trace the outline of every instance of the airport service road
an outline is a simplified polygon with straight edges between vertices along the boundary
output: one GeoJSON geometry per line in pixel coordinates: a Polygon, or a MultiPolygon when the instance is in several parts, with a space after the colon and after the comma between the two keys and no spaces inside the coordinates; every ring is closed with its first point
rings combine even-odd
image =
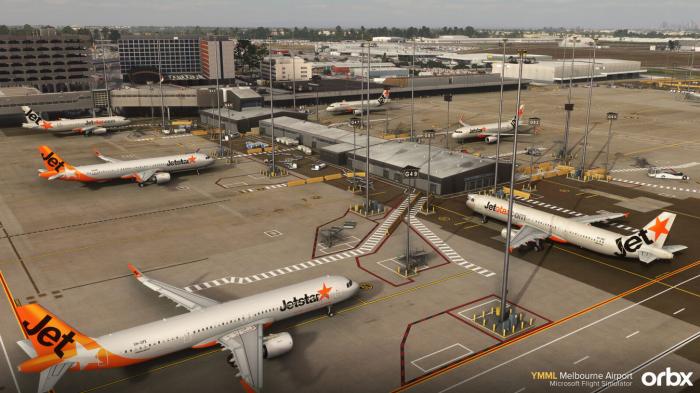
{"type": "MultiPolygon", "coordinates": [[[[508,345],[504,344],[492,352],[470,361],[465,361],[462,366],[436,374],[432,377],[400,391],[463,391],[467,389],[497,389],[501,391],[550,390],[550,381],[534,379],[531,372],[544,371],[592,373],[607,372],[623,373],[679,342],[698,333],[698,326],[683,322],[670,315],[658,312],[646,307],[647,303],[651,302],[700,277],[699,269],[690,269],[692,276],[683,280],[672,276],[667,282],[672,286],[651,285],[639,291],[641,299],[636,301],[617,300],[548,329],[508,345]]],[[[688,358],[693,348],[697,348],[697,341],[688,347],[670,355],[651,367],[655,371],[668,367],[681,371],[697,373],[700,369],[700,364],[688,358]]],[[[631,381],[631,387],[641,389],[640,374],[635,374],[631,381]]],[[[590,391],[599,386],[591,385],[578,385],[577,391],[590,391]]]]}

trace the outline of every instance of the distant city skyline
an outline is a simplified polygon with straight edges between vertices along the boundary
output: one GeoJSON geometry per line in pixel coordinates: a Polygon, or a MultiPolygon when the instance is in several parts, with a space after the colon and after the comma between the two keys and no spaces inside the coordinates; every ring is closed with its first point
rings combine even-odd
{"type": "Polygon", "coordinates": [[[201,0],[195,2],[182,0],[155,0],[147,1],[123,0],[116,2],[97,2],[93,0],[5,0],[0,25],[29,25],[148,26],[288,27],[332,27],[339,25],[344,28],[361,27],[392,27],[427,26],[435,29],[444,26],[468,26],[489,29],[564,27],[569,28],[618,29],[625,28],[660,29],[665,22],[669,26],[696,26],[700,21],[700,0],[669,0],[662,2],[654,0],[507,0],[496,1],[470,0],[384,0],[380,2],[363,0],[342,1],[334,0],[296,0],[292,2],[273,0],[261,3],[247,1],[201,0]]]}

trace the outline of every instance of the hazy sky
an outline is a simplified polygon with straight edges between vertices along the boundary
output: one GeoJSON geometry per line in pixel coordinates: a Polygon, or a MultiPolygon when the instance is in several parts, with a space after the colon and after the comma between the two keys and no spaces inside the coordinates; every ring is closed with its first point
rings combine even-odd
{"type": "Polygon", "coordinates": [[[586,27],[609,28],[642,27],[657,28],[664,21],[672,25],[685,24],[692,21],[700,24],[700,0],[442,0],[386,0],[378,1],[356,0],[272,0],[255,1],[213,0],[3,0],[0,24],[17,25],[26,24],[76,25],[149,25],[254,26],[300,26],[319,27],[340,25],[344,27],[396,26],[401,27],[426,25],[431,27],[452,26],[497,27],[586,27]]]}

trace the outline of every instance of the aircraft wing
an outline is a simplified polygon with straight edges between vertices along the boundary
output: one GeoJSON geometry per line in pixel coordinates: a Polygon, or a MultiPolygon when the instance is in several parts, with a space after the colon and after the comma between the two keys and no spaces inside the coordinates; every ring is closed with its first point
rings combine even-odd
{"type": "Polygon", "coordinates": [[[134,173],[132,176],[136,179],[138,183],[142,183],[147,181],[156,173],[156,169],[150,169],[143,171],[134,173]]]}
{"type": "Polygon", "coordinates": [[[41,371],[38,389],[38,393],[48,392],[52,390],[54,386],[66,372],[73,366],[74,362],[63,362],[54,365],[41,371]]]}
{"type": "Polygon", "coordinates": [[[586,224],[596,223],[623,217],[627,217],[629,215],[626,213],[611,213],[607,212],[609,213],[605,213],[594,215],[590,215],[575,217],[570,218],[570,220],[582,223],[588,223],[586,224]]]}
{"type": "Polygon", "coordinates": [[[529,242],[539,240],[545,239],[549,236],[545,232],[530,226],[524,226],[522,229],[518,230],[516,234],[511,239],[510,245],[511,249],[516,248],[520,246],[529,242]]]}
{"type": "Polygon", "coordinates": [[[262,364],[263,360],[263,321],[259,321],[254,325],[250,325],[244,328],[232,332],[218,339],[219,343],[233,354],[237,367],[240,373],[241,382],[247,392],[258,392],[262,390],[263,377],[262,372],[263,368],[262,364]]]}
{"type": "Polygon", "coordinates": [[[195,311],[219,304],[219,302],[209,298],[189,292],[185,290],[160,281],[155,280],[144,275],[135,267],[129,263],[129,268],[137,279],[145,286],[159,293],[159,297],[166,297],[176,303],[177,307],[183,307],[190,311],[195,311]]]}
{"type": "Polygon", "coordinates": [[[117,159],[109,157],[102,155],[99,151],[95,150],[95,153],[98,158],[106,162],[113,163],[117,162],[121,162],[122,160],[117,159]]]}

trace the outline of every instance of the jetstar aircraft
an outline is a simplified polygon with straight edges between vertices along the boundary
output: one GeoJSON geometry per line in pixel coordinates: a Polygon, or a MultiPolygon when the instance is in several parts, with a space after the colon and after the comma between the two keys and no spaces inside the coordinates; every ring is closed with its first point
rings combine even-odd
{"type": "Polygon", "coordinates": [[[62,119],[54,121],[45,120],[37,113],[27,106],[22,106],[26,121],[22,126],[31,129],[42,129],[48,132],[64,132],[69,131],[81,134],[85,136],[105,134],[109,128],[122,126],[130,124],[130,120],[121,116],[115,116],[79,119],[62,119]]]}
{"type": "Polygon", "coordinates": [[[513,117],[510,123],[502,122],[499,130],[499,123],[493,123],[477,125],[465,124],[461,117],[459,121],[461,127],[452,132],[451,137],[454,139],[465,142],[481,139],[487,144],[496,143],[498,140],[498,134],[502,137],[511,137],[514,135],[515,123],[517,118],[521,118],[518,128],[518,135],[532,135],[533,126],[529,125],[527,122],[523,122],[522,117],[524,113],[524,104],[519,107],[519,114],[513,117]]]}
{"type": "Polygon", "coordinates": [[[371,100],[367,102],[363,101],[352,101],[346,102],[346,101],[331,103],[326,109],[326,111],[335,114],[352,114],[359,115],[363,113],[367,113],[368,110],[373,111],[377,110],[385,104],[391,101],[389,98],[390,93],[389,89],[385,89],[380,97],[375,100],[371,100]]]}
{"type": "Polygon", "coordinates": [[[38,393],[49,391],[68,370],[77,371],[121,367],[142,362],[189,348],[201,348],[219,345],[231,353],[226,361],[239,370],[241,382],[248,392],[262,390],[262,360],[284,355],[292,349],[293,343],[291,335],[285,332],[263,336],[263,326],[284,319],[326,307],[330,316],[332,305],[348,299],[357,293],[359,286],[343,276],[325,276],[248,297],[222,303],[147,277],[134,267],[129,265],[135,277],[144,285],[191,312],[93,338],[81,333],[61,320],[38,304],[30,304],[15,308],[27,338],[17,343],[30,358],[18,366],[19,371],[26,373],[40,373],[38,393]]]}
{"type": "MultiPolygon", "coordinates": [[[[566,218],[514,203],[512,218],[512,223],[521,229],[511,231],[511,249],[533,243],[536,250],[541,250],[543,246],[542,241],[548,238],[556,242],[574,244],[592,251],[607,255],[637,258],[646,264],[658,259],[672,259],[675,253],[688,248],[682,245],[664,245],[676,215],[665,211],[635,234],[626,236],[604,229],[593,226],[591,224],[624,217],[626,213],[612,213],[566,218]]],[[[483,195],[469,195],[466,203],[469,208],[483,216],[485,221],[487,216],[507,222],[508,206],[507,200],[483,195]]],[[[505,238],[507,234],[505,227],[500,234],[505,238]]]]}
{"type": "Polygon", "coordinates": [[[194,153],[124,161],[102,155],[96,151],[97,157],[106,163],[81,166],[72,166],[63,160],[47,146],[41,146],[39,149],[45,168],[39,170],[39,176],[51,180],[55,179],[86,182],[103,182],[115,179],[135,179],[141,188],[148,183],[162,184],[171,180],[171,173],[183,171],[197,170],[214,164],[215,160],[208,155],[196,152],[194,153]]]}

